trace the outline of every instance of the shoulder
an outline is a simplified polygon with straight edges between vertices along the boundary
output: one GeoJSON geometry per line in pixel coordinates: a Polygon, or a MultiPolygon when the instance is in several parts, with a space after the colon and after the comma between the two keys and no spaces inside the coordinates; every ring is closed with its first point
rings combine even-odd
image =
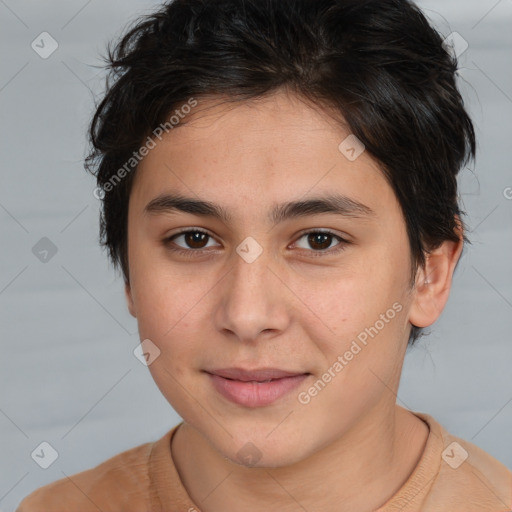
{"type": "Polygon", "coordinates": [[[474,444],[451,434],[443,427],[430,417],[437,425],[442,442],[442,448],[439,470],[429,497],[432,502],[451,506],[455,510],[463,504],[467,512],[487,510],[495,512],[508,512],[512,510],[512,471],[492,456],[474,444]]]}
{"type": "Polygon", "coordinates": [[[95,467],[87,470],[61,479],[35,490],[20,503],[15,512],[65,511],[86,512],[102,509],[112,512],[137,510],[141,512],[149,510],[150,483],[148,471],[150,454],[154,444],[150,442],[125,451],[114,456],[95,467]]]}

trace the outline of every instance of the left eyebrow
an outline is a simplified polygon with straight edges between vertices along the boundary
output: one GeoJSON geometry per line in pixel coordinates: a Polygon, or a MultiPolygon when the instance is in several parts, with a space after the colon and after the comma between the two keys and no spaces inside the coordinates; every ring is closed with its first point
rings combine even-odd
{"type": "Polygon", "coordinates": [[[270,214],[270,218],[273,223],[277,224],[286,220],[306,216],[322,214],[334,214],[345,217],[361,218],[369,216],[376,216],[375,212],[368,206],[360,202],[343,195],[337,194],[332,194],[324,197],[313,198],[309,198],[302,201],[296,201],[274,206],[270,214]]]}
{"type": "MultiPolygon", "coordinates": [[[[361,218],[376,215],[375,211],[366,205],[344,195],[336,194],[331,194],[324,197],[316,197],[305,199],[301,201],[288,202],[273,206],[269,213],[269,221],[275,225],[290,219],[321,214],[334,214],[346,217],[361,218]]],[[[182,212],[204,217],[211,217],[228,224],[234,218],[225,208],[213,202],[187,197],[177,194],[166,194],[157,197],[149,202],[143,210],[149,214],[182,212]]]]}

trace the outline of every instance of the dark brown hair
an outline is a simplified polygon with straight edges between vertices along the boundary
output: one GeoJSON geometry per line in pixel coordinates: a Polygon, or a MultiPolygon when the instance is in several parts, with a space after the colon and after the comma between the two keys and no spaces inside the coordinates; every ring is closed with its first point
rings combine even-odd
{"type": "MultiPolygon", "coordinates": [[[[411,1],[403,0],[174,0],[161,5],[157,12],[141,18],[108,52],[109,74],[105,96],[98,106],[90,127],[91,150],[85,167],[96,176],[102,199],[100,238],[115,265],[120,267],[128,283],[127,210],[136,163],[133,157],[145,139],[178,107],[195,98],[217,95],[239,101],[260,97],[284,88],[320,106],[328,105],[336,111],[379,163],[401,206],[407,227],[414,273],[425,261],[425,254],[447,240],[458,241],[457,219],[461,214],[457,199],[457,172],[476,154],[474,129],[456,85],[457,60],[443,47],[443,39],[411,1]]],[[[411,344],[419,337],[421,330],[413,326],[409,340],[411,344]]]]}

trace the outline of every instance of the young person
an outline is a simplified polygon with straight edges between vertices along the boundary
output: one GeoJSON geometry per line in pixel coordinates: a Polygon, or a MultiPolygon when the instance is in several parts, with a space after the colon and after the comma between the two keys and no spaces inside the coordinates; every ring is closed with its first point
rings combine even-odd
{"type": "Polygon", "coordinates": [[[405,351],[443,311],[465,239],[462,214],[457,203],[456,173],[475,153],[474,131],[455,83],[456,62],[418,8],[407,0],[174,0],[141,21],[109,53],[113,78],[90,126],[93,150],[87,164],[99,183],[95,192],[103,201],[100,233],[113,261],[123,272],[129,310],[137,319],[143,352],[158,388],[184,420],[160,439],[118,454],[94,468],[47,485],[25,499],[17,511],[202,511],[339,511],[504,512],[512,510],[512,473],[501,463],[471,443],[450,435],[432,416],[398,407],[396,397],[405,351]]]}

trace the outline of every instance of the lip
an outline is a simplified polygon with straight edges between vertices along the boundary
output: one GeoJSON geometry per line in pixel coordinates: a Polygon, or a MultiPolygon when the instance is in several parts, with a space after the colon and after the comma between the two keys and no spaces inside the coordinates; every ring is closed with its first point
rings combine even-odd
{"type": "Polygon", "coordinates": [[[229,368],[209,371],[207,373],[215,389],[223,396],[236,404],[248,407],[262,407],[270,404],[283,397],[302,383],[310,374],[269,368],[254,370],[246,370],[238,368],[229,368]]]}

